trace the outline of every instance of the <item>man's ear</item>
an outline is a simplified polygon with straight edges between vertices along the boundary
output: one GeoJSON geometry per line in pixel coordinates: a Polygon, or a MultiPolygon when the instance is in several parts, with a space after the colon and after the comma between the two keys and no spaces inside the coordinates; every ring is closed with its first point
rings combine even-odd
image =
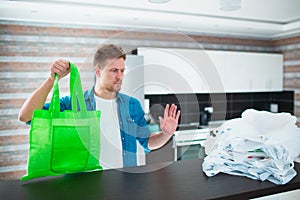
{"type": "Polygon", "coordinates": [[[101,71],[99,67],[95,66],[95,69],[94,67],[96,77],[99,78],[101,75],[101,71]]]}

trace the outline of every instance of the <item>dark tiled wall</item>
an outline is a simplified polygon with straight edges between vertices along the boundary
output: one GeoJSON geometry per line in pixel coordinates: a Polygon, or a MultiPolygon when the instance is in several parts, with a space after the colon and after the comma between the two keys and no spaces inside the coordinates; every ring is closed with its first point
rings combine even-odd
{"type": "Polygon", "coordinates": [[[206,94],[178,94],[156,95],[145,95],[145,99],[150,99],[150,112],[154,120],[154,124],[158,116],[163,116],[163,113],[165,105],[173,103],[176,104],[181,111],[180,123],[182,124],[195,122],[199,122],[200,115],[200,111],[204,110],[204,108],[212,106],[214,110],[212,117],[211,116],[212,120],[219,120],[230,119],[240,117],[242,112],[246,109],[251,108],[258,110],[263,110],[270,111],[270,104],[274,103],[278,104],[278,112],[286,112],[294,114],[294,91],[285,91],[281,92],[263,92],[241,93],[228,93],[206,94]]]}

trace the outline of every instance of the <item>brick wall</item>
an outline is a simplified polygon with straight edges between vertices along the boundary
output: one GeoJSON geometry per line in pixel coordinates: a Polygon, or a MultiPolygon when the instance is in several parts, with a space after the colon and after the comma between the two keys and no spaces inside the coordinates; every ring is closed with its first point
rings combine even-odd
{"type": "Polygon", "coordinates": [[[298,122],[299,121],[300,115],[300,36],[296,36],[298,37],[293,37],[289,38],[276,40],[274,43],[276,47],[275,47],[277,51],[282,52],[284,56],[284,88],[288,90],[294,90],[295,92],[295,114],[298,118],[298,122]]]}
{"type": "MultiPolygon", "coordinates": [[[[190,35],[188,40],[184,39],[181,34],[173,33],[157,33],[154,31],[133,31],[125,32],[117,30],[104,30],[92,27],[74,27],[66,25],[39,24],[19,22],[0,21],[0,93],[0,117],[1,121],[0,134],[0,180],[19,179],[25,172],[28,150],[28,136],[29,126],[27,126],[17,120],[19,109],[26,99],[48,76],[48,69],[51,63],[57,58],[65,58],[75,63],[80,69],[84,90],[92,85],[91,68],[89,59],[98,45],[108,40],[117,44],[122,45],[125,49],[130,50],[140,46],[172,47],[181,48],[194,48],[191,44],[191,40],[198,42],[205,49],[246,51],[261,52],[283,52],[285,61],[284,86],[287,90],[295,90],[295,113],[300,119],[300,36],[275,40],[252,39],[246,38],[236,38],[212,36],[200,36],[190,35]],[[112,36],[118,36],[114,38],[109,38],[112,36]]],[[[67,90],[68,78],[60,82],[62,95],[67,94],[67,90]]]]}

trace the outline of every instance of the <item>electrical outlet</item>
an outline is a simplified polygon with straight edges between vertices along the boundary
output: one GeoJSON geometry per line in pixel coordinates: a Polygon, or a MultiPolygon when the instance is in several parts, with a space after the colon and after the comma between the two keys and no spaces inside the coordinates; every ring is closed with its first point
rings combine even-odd
{"type": "Polygon", "coordinates": [[[271,103],[270,106],[270,111],[274,113],[277,113],[278,111],[278,104],[274,103],[271,103]]]}

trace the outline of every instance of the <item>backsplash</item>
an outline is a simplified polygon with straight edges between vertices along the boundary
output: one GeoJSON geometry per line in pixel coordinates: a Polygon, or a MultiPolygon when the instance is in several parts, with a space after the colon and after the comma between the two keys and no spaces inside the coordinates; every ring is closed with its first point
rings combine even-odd
{"type": "Polygon", "coordinates": [[[258,110],[272,111],[270,109],[271,103],[278,107],[278,112],[286,112],[294,114],[294,91],[284,91],[282,92],[262,92],[240,93],[235,93],[191,94],[177,94],[155,95],[145,95],[145,99],[150,99],[150,112],[153,119],[151,123],[156,123],[159,116],[163,116],[164,106],[172,103],[176,104],[181,111],[180,124],[198,123],[200,118],[200,111],[204,110],[205,107],[213,107],[213,113],[211,117],[212,120],[226,120],[239,117],[244,110],[251,108],[258,110]]]}

